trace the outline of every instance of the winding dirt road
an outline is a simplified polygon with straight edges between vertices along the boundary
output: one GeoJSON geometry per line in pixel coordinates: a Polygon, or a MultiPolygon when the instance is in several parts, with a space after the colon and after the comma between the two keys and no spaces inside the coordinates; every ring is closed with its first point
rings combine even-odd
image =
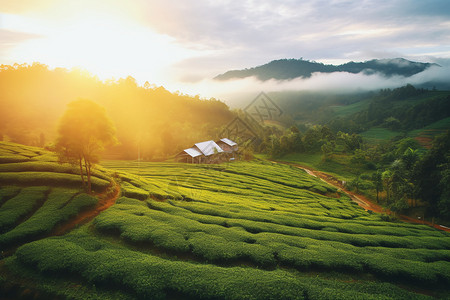
{"type": "Polygon", "coordinates": [[[118,198],[120,194],[120,185],[114,182],[114,189],[113,193],[109,194],[101,194],[95,195],[100,198],[97,204],[94,208],[82,212],[77,215],[73,218],[55,228],[50,235],[62,235],[70,231],[76,227],[83,224],[87,223],[93,219],[102,212],[114,204],[118,198]]]}
{"type": "MultiPolygon", "coordinates": [[[[339,189],[349,196],[353,201],[366,210],[372,211],[376,213],[382,213],[391,214],[390,210],[383,207],[370,201],[367,197],[355,193],[346,189],[341,181],[330,175],[323,172],[312,169],[298,164],[285,162],[276,161],[272,161],[273,163],[277,163],[290,165],[301,169],[308,173],[309,175],[320,178],[323,181],[339,189]]],[[[408,216],[400,214],[396,216],[403,221],[411,223],[424,224],[450,233],[450,228],[445,226],[439,225],[428,221],[415,219],[408,216]]]]}

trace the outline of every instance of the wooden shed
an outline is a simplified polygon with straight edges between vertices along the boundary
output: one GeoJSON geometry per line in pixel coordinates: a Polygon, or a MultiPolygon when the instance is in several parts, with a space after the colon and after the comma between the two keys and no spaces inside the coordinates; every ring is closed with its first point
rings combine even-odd
{"type": "Polygon", "coordinates": [[[190,148],[184,149],[183,151],[176,155],[176,159],[180,162],[193,163],[219,163],[227,160],[234,157],[234,153],[238,148],[236,143],[226,138],[224,138],[215,143],[213,140],[197,143],[190,148]]]}

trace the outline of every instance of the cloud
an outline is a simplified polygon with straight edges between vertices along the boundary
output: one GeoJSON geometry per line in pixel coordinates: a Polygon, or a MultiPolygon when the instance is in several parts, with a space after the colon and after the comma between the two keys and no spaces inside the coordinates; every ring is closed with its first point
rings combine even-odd
{"type": "MultiPolygon", "coordinates": [[[[240,1],[222,0],[198,0],[194,1],[162,0],[109,1],[105,0],[91,1],[87,0],[71,1],[42,0],[43,5],[32,4],[33,0],[13,1],[0,0],[0,11],[21,15],[37,20],[44,25],[44,34],[82,22],[90,16],[101,22],[104,18],[113,17],[122,23],[136,23],[152,32],[167,36],[175,47],[192,50],[183,61],[172,59],[165,67],[170,76],[167,80],[185,83],[204,80],[231,69],[251,68],[279,58],[301,58],[325,62],[340,61],[362,61],[377,58],[403,57],[409,59],[428,56],[450,57],[450,46],[445,44],[450,38],[450,2],[446,0],[414,1],[406,0],[353,1],[341,0],[313,0],[309,1],[291,0],[278,1],[270,0],[244,0],[240,1]]],[[[133,76],[156,78],[155,69],[144,70],[130,66],[128,73],[133,76]]],[[[32,25],[33,33],[41,33],[32,25]]],[[[145,44],[146,38],[139,39],[145,44]]],[[[63,52],[61,60],[65,59],[63,52]]],[[[22,38],[17,34],[16,39],[22,38]]]]}
{"type": "Polygon", "coordinates": [[[266,92],[289,91],[311,91],[341,93],[347,93],[377,90],[387,88],[396,88],[407,84],[418,85],[428,82],[447,82],[450,77],[450,59],[438,59],[437,62],[441,62],[441,66],[434,66],[422,72],[410,77],[395,76],[387,78],[378,74],[367,75],[363,74],[353,74],[345,72],[325,73],[314,73],[310,78],[304,79],[299,78],[291,80],[278,81],[276,80],[260,81],[253,77],[242,79],[223,81],[213,80],[209,79],[194,83],[187,83],[178,88],[186,93],[197,94],[205,98],[215,97],[225,102],[233,107],[242,107],[262,91],[266,92]]]}
{"type": "MultiPolygon", "coordinates": [[[[19,44],[25,41],[33,39],[40,38],[41,36],[35,34],[31,34],[27,33],[8,30],[4,29],[0,29],[0,57],[6,56],[13,49],[19,44]]],[[[15,63],[13,62],[1,62],[4,63],[15,63]]]]}
{"type": "Polygon", "coordinates": [[[327,59],[366,60],[376,58],[388,58],[382,53],[396,53],[395,57],[414,57],[427,54],[437,53],[441,56],[450,56],[450,49],[446,48],[442,54],[442,41],[450,40],[450,25],[446,11],[450,11],[450,3],[446,0],[434,0],[430,3],[419,1],[331,1],[327,0],[303,1],[210,1],[202,0],[189,2],[150,0],[143,12],[143,18],[147,25],[153,27],[161,33],[173,36],[178,42],[194,47],[208,50],[208,54],[187,60],[176,67],[183,74],[183,78],[193,78],[188,74],[192,69],[208,71],[215,70],[216,74],[235,68],[253,67],[279,58],[305,58],[319,61],[327,59]],[[222,68],[223,60],[229,64],[229,68],[222,68]],[[202,65],[201,58],[211,63],[202,65]]]}

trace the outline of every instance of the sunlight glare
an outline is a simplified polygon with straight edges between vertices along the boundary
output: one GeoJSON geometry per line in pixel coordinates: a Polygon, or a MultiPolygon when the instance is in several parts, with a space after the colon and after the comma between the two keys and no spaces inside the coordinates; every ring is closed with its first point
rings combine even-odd
{"type": "MultiPolygon", "coordinates": [[[[97,75],[102,79],[127,76],[131,68],[139,73],[149,74],[147,80],[155,82],[160,81],[165,67],[194,54],[193,50],[187,49],[176,44],[173,38],[155,33],[151,29],[132,22],[107,15],[92,15],[59,28],[43,28],[42,24],[37,24],[40,31],[35,33],[37,37],[20,44],[12,50],[12,54],[15,61],[29,62],[38,61],[52,66],[67,67],[79,67],[84,68],[97,75]]],[[[33,32],[32,28],[37,22],[22,23],[19,27],[16,21],[17,27],[12,29],[23,31],[33,32]]],[[[14,26],[14,21],[9,23],[14,26]]]]}

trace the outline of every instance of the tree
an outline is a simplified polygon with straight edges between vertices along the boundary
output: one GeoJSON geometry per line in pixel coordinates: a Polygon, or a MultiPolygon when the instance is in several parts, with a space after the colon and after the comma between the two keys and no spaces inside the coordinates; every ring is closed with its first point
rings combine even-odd
{"type": "Polygon", "coordinates": [[[450,219],[450,154],[446,154],[446,163],[443,164],[439,166],[441,171],[441,179],[439,183],[439,185],[442,191],[441,194],[438,204],[439,211],[440,215],[448,219],[450,219]]]}
{"type": "Polygon", "coordinates": [[[355,164],[360,166],[364,165],[367,161],[366,160],[366,154],[364,150],[360,149],[355,149],[353,156],[351,158],[351,162],[355,164]]]}
{"type": "Polygon", "coordinates": [[[379,193],[382,191],[383,187],[382,172],[378,171],[372,174],[372,180],[374,184],[376,191],[376,198],[377,204],[379,201],[379,193]]]}
{"type": "Polygon", "coordinates": [[[311,127],[306,131],[304,136],[303,137],[303,144],[307,152],[314,152],[320,149],[323,142],[322,138],[321,127],[317,125],[316,125],[312,127],[311,127]]]}
{"type": "Polygon", "coordinates": [[[382,180],[384,188],[386,192],[386,202],[389,203],[390,199],[391,190],[393,175],[391,171],[389,170],[385,170],[381,175],[382,180]]]}
{"type": "Polygon", "coordinates": [[[66,161],[74,164],[78,164],[83,186],[88,193],[92,193],[91,176],[91,171],[94,164],[98,162],[100,153],[104,150],[105,146],[116,144],[115,129],[111,121],[107,116],[104,108],[90,100],[80,99],[69,103],[67,109],[60,121],[58,129],[58,138],[56,144],[56,149],[62,161],[66,161]],[[87,178],[85,180],[84,172],[87,178]]]}
{"type": "Polygon", "coordinates": [[[275,135],[272,135],[268,138],[270,138],[269,150],[269,154],[271,158],[277,158],[282,155],[282,151],[279,138],[275,135]]]}
{"type": "Polygon", "coordinates": [[[350,186],[355,188],[356,193],[359,193],[359,188],[360,190],[362,182],[361,178],[361,174],[358,172],[357,176],[350,182],[350,186]]]}
{"type": "Polygon", "coordinates": [[[450,131],[448,131],[444,134],[436,137],[433,142],[432,148],[415,164],[414,173],[416,192],[417,197],[423,201],[425,201],[429,204],[428,213],[434,216],[441,215],[442,208],[439,207],[438,202],[446,203],[444,200],[448,191],[442,189],[446,186],[445,182],[447,174],[446,168],[448,168],[448,158],[450,155],[450,131]]]}
{"type": "Polygon", "coordinates": [[[386,118],[383,125],[391,130],[396,131],[400,129],[401,129],[402,124],[401,123],[397,118],[391,116],[391,117],[386,118]]]}
{"type": "Polygon", "coordinates": [[[333,155],[333,151],[335,150],[336,145],[334,141],[329,141],[327,142],[321,146],[321,148],[323,155],[322,160],[325,161],[329,160],[331,159],[333,155]]]}
{"type": "Polygon", "coordinates": [[[357,149],[360,149],[362,145],[362,139],[360,135],[354,134],[349,135],[348,133],[338,132],[338,139],[344,146],[345,151],[350,152],[352,152],[357,149]]]}

